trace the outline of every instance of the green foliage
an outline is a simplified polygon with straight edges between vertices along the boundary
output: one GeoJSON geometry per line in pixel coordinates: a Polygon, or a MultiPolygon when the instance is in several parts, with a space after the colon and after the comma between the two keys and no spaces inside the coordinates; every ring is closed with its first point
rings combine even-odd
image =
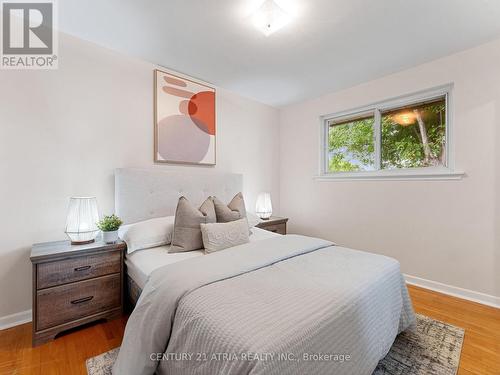
{"type": "Polygon", "coordinates": [[[382,116],[381,133],[382,131],[381,167],[385,169],[426,167],[443,160],[444,145],[445,139],[445,102],[418,109],[421,113],[428,139],[428,144],[431,152],[430,159],[426,164],[422,136],[416,119],[410,124],[406,126],[402,126],[397,123],[394,115],[388,115],[382,116]]]}
{"type": "Polygon", "coordinates": [[[330,157],[329,166],[329,171],[353,171],[370,169],[374,164],[374,149],[373,130],[374,118],[369,118],[350,122],[345,124],[329,126],[329,153],[330,157]]]}
{"type": "MultiPolygon", "coordinates": [[[[445,122],[445,100],[411,108],[404,111],[415,115],[414,109],[421,115],[423,127],[427,136],[429,155],[425,156],[425,147],[419,125],[416,118],[404,126],[397,123],[398,112],[384,114],[381,119],[381,168],[386,169],[423,167],[441,164],[444,160],[446,123],[445,122]]],[[[329,172],[343,172],[367,170],[374,170],[374,117],[366,119],[357,120],[347,123],[330,126],[328,135],[329,147],[329,172]]]]}
{"type": "Polygon", "coordinates": [[[115,215],[113,214],[114,215],[105,216],[97,223],[96,224],[99,229],[105,232],[114,231],[118,230],[119,228],[123,223],[121,219],[115,215]]]}

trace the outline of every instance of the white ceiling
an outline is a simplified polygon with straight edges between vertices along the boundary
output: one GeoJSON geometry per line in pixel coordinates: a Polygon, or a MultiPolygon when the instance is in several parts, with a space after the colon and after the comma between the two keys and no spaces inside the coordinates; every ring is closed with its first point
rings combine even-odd
{"type": "Polygon", "coordinates": [[[135,56],[231,90],[243,95],[274,106],[282,106],[360,83],[483,43],[500,36],[500,0],[280,0],[281,5],[296,14],[294,20],[282,29],[267,37],[253,27],[247,13],[263,0],[59,0],[59,26],[62,31],[127,54],[135,56]]]}

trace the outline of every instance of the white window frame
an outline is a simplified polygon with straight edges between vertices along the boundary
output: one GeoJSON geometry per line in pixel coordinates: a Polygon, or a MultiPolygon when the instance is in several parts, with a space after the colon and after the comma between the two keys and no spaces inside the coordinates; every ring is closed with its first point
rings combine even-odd
{"type": "Polygon", "coordinates": [[[455,170],[453,135],[453,123],[452,112],[453,84],[446,85],[378,102],[365,106],[349,110],[326,115],[320,117],[320,159],[319,174],[315,179],[324,181],[335,180],[363,180],[382,179],[397,180],[420,179],[459,179],[464,176],[464,172],[455,170]],[[381,113],[390,110],[412,105],[439,98],[444,96],[446,101],[446,126],[445,130],[446,158],[447,166],[410,168],[406,168],[386,170],[380,169],[381,163],[381,113]],[[328,130],[331,122],[344,120],[353,117],[373,113],[375,118],[374,125],[375,159],[376,170],[372,171],[328,172],[328,130]]]}

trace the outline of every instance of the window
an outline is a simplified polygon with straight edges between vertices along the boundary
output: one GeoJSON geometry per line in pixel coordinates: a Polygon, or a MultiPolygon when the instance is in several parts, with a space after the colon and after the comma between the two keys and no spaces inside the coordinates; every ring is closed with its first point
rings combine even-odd
{"type": "Polygon", "coordinates": [[[360,109],[322,118],[322,177],[345,178],[370,177],[433,176],[459,176],[463,173],[452,172],[450,160],[449,132],[450,128],[448,110],[451,86],[397,99],[379,103],[360,109]]]}
{"type": "Polygon", "coordinates": [[[381,113],[381,169],[388,169],[446,166],[446,98],[442,97],[431,101],[387,111],[381,113]]]}
{"type": "Polygon", "coordinates": [[[374,115],[372,114],[337,121],[333,121],[329,123],[328,134],[328,171],[333,172],[360,171],[375,170],[374,115]]]}

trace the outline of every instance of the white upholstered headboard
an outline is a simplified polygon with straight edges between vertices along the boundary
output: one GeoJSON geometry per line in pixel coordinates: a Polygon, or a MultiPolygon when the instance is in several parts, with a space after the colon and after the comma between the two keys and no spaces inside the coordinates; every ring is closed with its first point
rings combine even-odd
{"type": "Polygon", "coordinates": [[[228,202],[234,195],[242,190],[242,175],[225,173],[192,171],[194,170],[179,171],[152,169],[140,169],[127,168],[115,170],[115,213],[127,224],[157,217],[174,215],[179,196],[184,196],[194,204],[198,206],[210,195],[215,195],[224,202],[228,202]]]}

